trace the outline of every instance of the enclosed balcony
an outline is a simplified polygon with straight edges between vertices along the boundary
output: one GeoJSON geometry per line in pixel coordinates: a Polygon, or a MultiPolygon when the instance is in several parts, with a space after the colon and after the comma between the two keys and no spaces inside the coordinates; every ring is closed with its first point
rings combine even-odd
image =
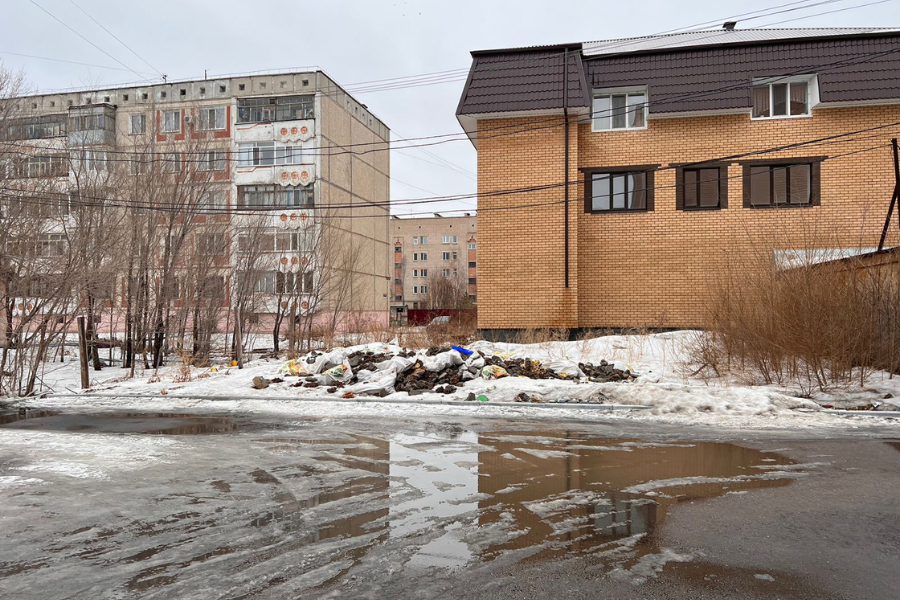
{"type": "Polygon", "coordinates": [[[86,106],[74,107],[69,110],[68,135],[68,145],[73,146],[98,145],[114,145],[116,133],[115,128],[116,108],[108,104],[100,104],[86,106]]]}

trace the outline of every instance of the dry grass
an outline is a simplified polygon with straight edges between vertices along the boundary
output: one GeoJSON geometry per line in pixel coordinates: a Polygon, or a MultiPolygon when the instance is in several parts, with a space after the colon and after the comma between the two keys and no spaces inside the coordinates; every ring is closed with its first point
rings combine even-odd
{"type": "Polygon", "coordinates": [[[811,255],[791,269],[779,269],[770,256],[729,266],[713,291],[706,333],[697,337],[691,347],[692,360],[700,367],[696,374],[731,375],[751,384],[757,380],[799,388],[802,396],[852,383],[864,384],[868,375],[877,368],[894,373],[900,372],[900,266],[895,255],[893,266],[876,270],[863,257],[816,265],[811,255]]]}

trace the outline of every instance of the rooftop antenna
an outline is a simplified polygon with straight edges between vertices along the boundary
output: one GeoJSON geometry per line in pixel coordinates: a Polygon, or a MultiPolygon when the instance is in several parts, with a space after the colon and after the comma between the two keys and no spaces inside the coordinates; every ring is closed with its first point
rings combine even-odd
{"type": "Polygon", "coordinates": [[[723,25],[723,29],[727,31],[733,31],[737,25],[737,21],[726,21],[723,25]]]}

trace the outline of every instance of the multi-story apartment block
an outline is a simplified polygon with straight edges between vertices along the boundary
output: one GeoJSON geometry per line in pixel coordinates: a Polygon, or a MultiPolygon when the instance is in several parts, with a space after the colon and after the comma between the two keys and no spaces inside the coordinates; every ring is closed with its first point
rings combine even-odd
{"type": "MultiPolygon", "coordinates": [[[[895,182],[889,145],[900,124],[900,33],[895,29],[860,28],[739,30],[730,22],[721,30],[552,46],[472,52],[473,64],[456,115],[478,150],[479,237],[479,329],[498,337],[523,328],[548,327],[569,329],[702,326],[707,306],[725,269],[763,251],[773,260],[798,249],[819,248],[845,250],[877,247],[895,182]]],[[[887,244],[900,244],[894,227],[887,244]]]]}
{"type": "Polygon", "coordinates": [[[394,252],[393,279],[391,305],[393,319],[401,322],[410,309],[423,309],[460,308],[456,303],[465,298],[472,303],[477,302],[477,218],[465,212],[464,216],[444,217],[436,213],[434,217],[416,218],[403,218],[395,216],[391,221],[391,236],[394,252]],[[439,280],[442,289],[438,295],[435,286],[439,280]],[[453,306],[440,306],[451,301],[453,306]]]}
{"type": "MultiPolygon", "coordinates": [[[[198,222],[227,224],[218,231],[203,233],[201,227],[192,238],[192,253],[215,253],[218,283],[225,307],[237,279],[227,276],[227,269],[237,269],[251,248],[262,255],[254,268],[261,273],[251,287],[264,301],[254,303],[252,321],[261,323],[277,311],[284,296],[292,296],[301,311],[313,312],[335,306],[336,299],[317,288],[327,285],[322,274],[323,262],[344,282],[328,284],[328,290],[341,290],[339,326],[350,321],[388,324],[392,273],[389,224],[389,129],[367,108],[321,71],[260,74],[18,97],[1,138],[27,156],[17,159],[13,180],[52,180],[57,188],[76,190],[81,170],[105,174],[127,162],[130,167],[119,172],[138,176],[153,168],[173,176],[191,169],[187,185],[203,180],[203,208],[192,213],[198,222]],[[332,236],[323,242],[326,228],[332,236]]],[[[92,196],[111,194],[121,207],[133,201],[121,179],[108,193],[92,189],[92,196]]],[[[117,307],[127,282],[120,273],[111,286],[107,306],[117,307]]],[[[171,199],[160,197],[156,207],[150,199],[135,203],[133,210],[174,210],[171,199]]],[[[192,272],[182,272],[169,283],[178,290],[191,285],[192,272]]],[[[69,201],[57,194],[57,217],[69,215],[69,201]]],[[[53,229],[46,230],[48,253],[55,251],[53,229]]]]}

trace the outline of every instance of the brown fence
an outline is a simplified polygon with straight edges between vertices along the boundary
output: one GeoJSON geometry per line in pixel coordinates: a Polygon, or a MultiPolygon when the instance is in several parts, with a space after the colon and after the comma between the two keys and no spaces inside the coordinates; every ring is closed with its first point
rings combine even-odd
{"type": "Polygon", "coordinates": [[[459,321],[463,323],[470,323],[474,326],[477,320],[477,309],[410,309],[408,312],[408,325],[412,326],[427,325],[436,317],[443,316],[447,316],[451,317],[451,321],[459,321]]]}

